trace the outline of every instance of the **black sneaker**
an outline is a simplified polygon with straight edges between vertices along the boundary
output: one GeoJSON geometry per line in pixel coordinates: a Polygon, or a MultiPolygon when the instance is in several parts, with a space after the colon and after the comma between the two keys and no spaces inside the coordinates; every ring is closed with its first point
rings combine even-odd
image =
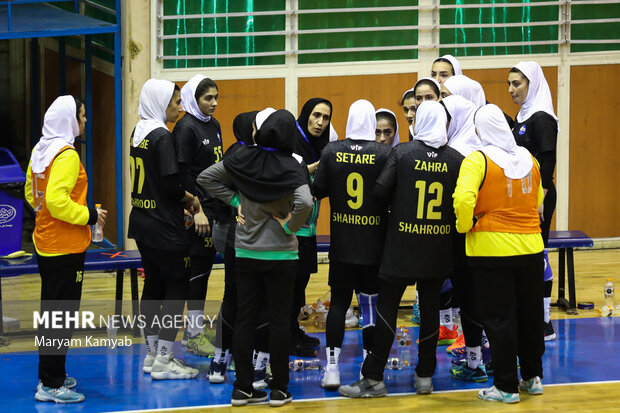
{"type": "Polygon", "coordinates": [[[257,403],[263,402],[267,400],[268,396],[266,392],[258,390],[255,390],[250,393],[245,392],[237,388],[234,388],[231,402],[232,406],[243,406],[248,404],[257,403]]]}
{"type": "Polygon", "coordinates": [[[556,334],[553,326],[550,320],[548,323],[545,323],[544,328],[544,341],[552,341],[556,339],[556,334]]]}
{"type": "Polygon", "coordinates": [[[291,355],[301,357],[314,357],[317,355],[317,351],[314,347],[299,343],[293,343],[291,347],[290,354],[291,355]]]}
{"type": "Polygon", "coordinates": [[[303,331],[302,329],[298,329],[298,331],[297,336],[295,341],[303,345],[315,347],[320,346],[320,339],[310,336],[303,331]]]}
{"type": "Polygon", "coordinates": [[[276,389],[272,389],[270,393],[270,406],[275,407],[280,407],[292,401],[292,394],[289,392],[276,389]]]}

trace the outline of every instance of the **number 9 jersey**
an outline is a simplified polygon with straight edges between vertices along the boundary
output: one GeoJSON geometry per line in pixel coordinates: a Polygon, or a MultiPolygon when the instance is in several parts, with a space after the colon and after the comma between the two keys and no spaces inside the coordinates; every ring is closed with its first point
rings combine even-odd
{"type": "Polygon", "coordinates": [[[452,273],[453,269],[455,237],[455,216],[452,199],[463,156],[448,145],[435,149],[418,140],[397,145],[391,153],[385,167],[377,181],[377,194],[388,199],[390,204],[390,213],[384,251],[380,267],[380,278],[414,280],[444,278],[452,273]]]}
{"type": "Polygon", "coordinates": [[[387,222],[387,205],[374,196],[375,182],[387,160],[391,146],[373,141],[346,139],[328,144],[323,150],[313,184],[314,192],[317,198],[329,197],[330,205],[330,245],[329,260],[337,262],[362,265],[375,265],[379,264],[383,247],[387,222]]]}

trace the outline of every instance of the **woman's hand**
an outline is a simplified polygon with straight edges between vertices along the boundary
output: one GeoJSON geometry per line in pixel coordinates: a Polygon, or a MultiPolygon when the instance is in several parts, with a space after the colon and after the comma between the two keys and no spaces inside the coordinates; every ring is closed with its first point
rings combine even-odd
{"type": "Polygon", "coordinates": [[[275,215],[273,215],[273,218],[278,221],[283,228],[284,228],[285,224],[291,219],[292,215],[292,214],[290,211],[285,218],[281,218],[275,215]]]}
{"type": "Polygon", "coordinates": [[[102,209],[100,208],[95,209],[97,210],[98,217],[97,218],[97,222],[102,228],[104,227],[107,215],[107,210],[102,209]]]}
{"type": "Polygon", "coordinates": [[[209,233],[210,229],[209,221],[203,211],[201,211],[194,215],[194,222],[196,234],[200,237],[205,237],[209,233]]]}
{"type": "Polygon", "coordinates": [[[240,203],[237,208],[237,221],[239,225],[244,225],[245,223],[244,216],[242,213],[242,207],[240,203]]]}

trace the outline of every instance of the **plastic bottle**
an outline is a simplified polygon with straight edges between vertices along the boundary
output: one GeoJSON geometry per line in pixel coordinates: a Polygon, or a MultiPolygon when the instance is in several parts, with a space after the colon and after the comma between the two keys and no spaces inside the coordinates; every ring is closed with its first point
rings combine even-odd
{"type": "MultiPolygon", "coordinates": [[[[91,238],[93,242],[99,242],[103,241],[103,231],[101,225],[97,222],[92,228],[92,238],[91,238]]],[[[95,204],[95,208],[96,208],[98,212],[101,208],[101,204],[95,204]]]]}
{"type": "Polygon", "coordinates": [[[604,290],[605,305],[604,305],[602,313],[607,316],[612,316],[614,312],[615,298],[615,288],[611,278],[608,278],[605,285],[604,290]]]}
{"type": "Polygon", "coordinates": [[[301,359],[297,359],[289,362],[289,369],[293,371],[312,370],[317,370],[321,369],[321,359],[313,359],[307,360],[301,359]]]}
{"type": "Polygon", "coordinates": [[[409,332],[407,328],[401,327],[401,334],[398,340],[398,354],[399,364],[404,368],[411,366],[411,352],[410,348],[411,344],[411,338],[409,332]]]}

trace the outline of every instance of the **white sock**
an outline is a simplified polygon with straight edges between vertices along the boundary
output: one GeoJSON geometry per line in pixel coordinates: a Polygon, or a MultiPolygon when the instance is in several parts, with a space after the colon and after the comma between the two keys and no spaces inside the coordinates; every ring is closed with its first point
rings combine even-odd
{"type": "Polygon", "coordinates": [[[326,347],[326,356],[327,364],[330,365],[338,365],[340,352],[341,352],[341,348],[336,348],[338,347],[332,348],[326,347]]]}
{"type": "Polygon", "coordinates": [[[544,306],[544,322],[546,323],[550,322],[551,301],[551,297],[545,297],[543,298],[544,306]]]}
{"type": "Polygon", "coordinates": [[[262,352],[258,352],[257,354],[255,367],[254,365],[255,370],[261,370],[265,369],[270,359],[270,353],[262,352]]]}
{"type": "Polygon", "coordinates": [[[416,290],[416,302],[419,306],[420,301],[419,300],[419,293],[417,289],[416,290]]]}
{"type": "Polygon", "coordinates": [[[452,314],[452,310],[453,309],[449,308],[444,310],[440,310],[440,325],[445,327],[452,331],[453,327],[452,314]]]}
{"type": "Polygon", "coordinates": [[[467,353],[467,363],[468,367],[472,369],[476,369],[481,363],[482,355],[481,348],[482,347],[479,346],[475,347],[466,347],[467,353]]]}
{"type": "Polygon", "coordinates": [[[483,329],[482,332],[482,337],[481,342],[482,346],[489,348],[490,346],[488,338],[485,331],[483,329]]]}
{"type": "Polygon", "coordinates": [[[188,310],[187,315],[188,313],[189,324],[187,328],[190,337],[194,337],[199,334],[203,331],[204,323],[204,310],[188,310]]]}
{"type": "Polygon", "coordinates": [[[168,356],[173,353],[173,348],[174,342],[172,341],[162,340],[160,339],[158,343],[158,356],[168,356]]]}
{"type": "Polygon", "coordinates": [[[257,362],[257,358],[259,353],[257,350],[253,350],[252,361],[253,369],[256,369],[257,362]]]}
{"type": "Polygon", "coordinates": [[[364,362],[368,354],[368,350],[364,349],[363,350],[363,362],[364,362]]]}
{"type": "Polygon", "coordinates": [[[219,363],[224,362],[227,354],[227,350],[225,351],[222,349],[218,347],[214,347],[214,355],[213,362],[219,363]]]}
{"type": "Polygon", "coordinates": [[[453,320],[456,317],[460,317],[460,308],[458,307],[453,307],[452,310],[452,314],[453,320]]]}
{"type": "Polygon", "coordinates": [[[147,354],[151,355],[155,355],[157,353],[158,347],[158,342],[159,336],[157,335],[149,335],[151,336],[146,336],[145,341],[146,346],[147,354]]]}

